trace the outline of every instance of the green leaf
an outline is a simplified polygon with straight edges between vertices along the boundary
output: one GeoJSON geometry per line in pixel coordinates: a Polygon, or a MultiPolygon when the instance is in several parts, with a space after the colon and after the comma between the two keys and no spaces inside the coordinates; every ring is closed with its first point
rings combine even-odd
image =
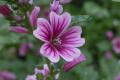
{"type": "Polygon", "coordinates": [[[37,5],[44,5],[49,4],[51,0],[34,0],[34,3],[37,5]]]}
{"type": "Polygon", "coordinates": [[[120,2],[120,0],[113,0],[111,1],[120,2]]]}
{"type": "Polygon", "coordinates": [[[86,12],[90,14],[98,17],[99,18],[108,17],[109,15],[109,13],[107,9],[103,8],[102,8],[96,4],[92,2],[86,2],[84,6],[84,7],[86,11],[86,12]]]}
{"type": "Polygon", "coordinates": [[[44,76],[41,74],[37,74],[37,80],[42,80],[44,76]]]}
{"type": "Polygon", "coordinates": [[[7,4],[7,2],[5,1],[0,1],[0,6],[7,4]]]}
{"type": "Polygon", "coordinates": [[[97,44],[98,49],[101,51],[106,51],[110,49],[110,45],[108,41],[105,40],[100,42],[97,44]]]}
{"type": "Polygon", "coordinates": [[[91,19],[90,18],[88,15],[79,15],[77,16],[72,16],[72,21],[71,25],[82,23],[91,19]]]}
{"type": "Polygon", "coordinates": [[[100,76],[106,76],[104,77],[105,79],[106,80],[114,80],[117,75],[119,74],[120,68],[120,63],[119,65],[117,59],[114,58],[116,57],[112,57],[112,58],[108,60],[104,58],[103,57],[100,61],[100,68],[101,66],[100,70],[101,68],[101,73],[102,75],[100,76]]]}
{"type": "MultiPolygon", "coordinates": [[[[80,65],[76,67],[75,67],[74,71],[77,73],[75,74],[79,76],[79,80],[98,80],[99,76],[98,77],[98,72],[95,70],[93,66],[90,66],[80,65]]],[[[78,80],[77,78],[76,80],[78,80]]]]}
{"type": "Polygon", "coordinates": [[[25,36],[24,35],[11,31],[8,30],[9,25],[10,25],[9,21],[5,20],[4,16],[0,15],[0,43],[1,45],[6,44],[7,44],[11,43],[9,44],[13,43],[17,43],[21,42],[21,38],[20,40],[21,36],[25,36]]]}

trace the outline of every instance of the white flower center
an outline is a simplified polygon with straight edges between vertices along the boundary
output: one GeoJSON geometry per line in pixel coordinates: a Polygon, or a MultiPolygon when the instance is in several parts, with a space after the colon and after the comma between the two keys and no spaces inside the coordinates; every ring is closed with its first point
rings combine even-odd
{"type": "Polygon", "coordinates": [[[62,40],[61,42],[60,38],[56,38],[58,39],[54,39],[52,42],[52,43],[54,46],[58,46],[62,44],[62,40]]]}

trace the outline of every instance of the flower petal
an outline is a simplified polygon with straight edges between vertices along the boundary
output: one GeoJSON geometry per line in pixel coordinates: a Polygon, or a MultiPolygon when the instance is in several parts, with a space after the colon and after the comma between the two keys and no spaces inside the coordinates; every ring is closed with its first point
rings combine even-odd
{"type": "Polygon", "coordinates": [[[69,26],[71,21],[71,17],[69,13],[66,13],[68,12],[61,14],[63,15],[58,15],[54,12],[51,12],[50,15],[50,19],[51,25],[53,29],[53,33],[54,37],[58,37],[58,35],[59,35],[63,32],[64,32],[65,29],[69,26]]]}
{"type": "Polygon", "coordinates": [[[86,60],[85,56],[82,54],[81,55],[72,61],[71,62],[67,62],[64,66],[64,71],[68,71],[78,64],[86,60]]]}
{"type": "Polygon", "coordinates": [[[30,22],[33,27],[35,27],[37,23],[37,18],[40,11],[40,7],[38,7],[36,6],[33,10],[31,15],[30,16],[30,22]]]}
{"type": "Polygon", "coordinates": [[[47,64],[44,64],[44,68],[43,75],[48,75],[50,72],[50,70],[47,64]]]}
{"type": "Polygon", "coordinates": [[[37,79],[36,75],[28,75],[25,80],[37,80],[37,79]]]}
{"type": "Polygon", "coordinates": [[[82,32],[82,31],[81,27],[79,27],[75,26],[75,27],[70,28],[68,31],[63,34],[60,38],[62,40],[62,44],[66,46],[73,47],[79,47],[84,45],[85,43],[85,39],[80,37],[82,32]]]}
{"type": "Polygon", "coordinates": [[[58,14],[61,14],[63,12],[63,8],[61,4],[60,6],[60,1],[58,1],[54,0],[52,4],[51,3],[51,7],[50,10],[58,14]]]}
{"type": "Polygon", "coordinates": [[[64,59],[69,62],[73,60],[74,58],[78,57],[81,53],[79,49],[75,48],[68,47],[64,46],[60,46],[58,47],[57,48],[57,49],[59,53],[60,56],[64,59]]]}
{"type": "Polygon", "coordinates": [[[37,23],[38,27],[37,28],[33,33],[34,36],[39,39],[43,41],[47,42],[51,39],[52,35],[52,33],[50,25],[47,20],[43,18],[39,18],[37,23]]]}
{"type": "Polygon", "coordinates": [[[20,33],[24,34],[28,34],[28,29],[20,26],[11,26],[7,28],[9,29],[8,30],[14,31],[20,33]]]}
{"type": "Polygon", "coordinates": [[[40,51],[43,55],[47,57],[50,61],[55,63],[59,61],[59,55],[57,50],[48,43],[46,43],[41,47],[40,51]]]}

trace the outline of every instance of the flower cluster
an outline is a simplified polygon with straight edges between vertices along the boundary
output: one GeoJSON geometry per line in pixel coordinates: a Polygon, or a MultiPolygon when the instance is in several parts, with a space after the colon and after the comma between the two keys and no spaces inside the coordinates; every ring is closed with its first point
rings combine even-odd
{"type": "Polygon", "coordinates": [[[114,33],[111,31],[107,32],[106,34],[109,40],[111,40],[113,47],[114,51],[119,54],[120,52],[120,37],[114,37],[114,33]]]}
{"type": "MultiPolygon", "coordinates": [[[[40,40],[43,44],[41,46],[39,53],[41,53],[41,55],[47,58],[48,58],[48,60],[54,64],[60,61],[60,58],[63,58],[66,62],[66,64],[60,69],[64,69],[64,71],[68,71],[73,67],[82,62],[86,60],[85,56],[82,53],[79,48],[80,47],[82,47],[85,43],[85,38],[81,37],[82,33],[82,28],[79,26],[73,26],[69,28],[68,27],[70,26],[71,22],[71,16],[69,12],[64,12],[63,9],[62,3],[67,3],[72,1],[70,0],[54,0],[53,3],[50,4],[50,10],[48,10],[48,15],[49,15],[47,19],[43,18],[38,18],[40,14],[40,8],[39,6],[35,6],[33,10],[33,6],[31,6],[31,10],[27,10],[27,8],[25,9],[23,13],[21,12],[19,11],[19,14],[12,12],[7,5],[1,6],[0,9],[0,13],[1,13],[5,16],[9,16],[16,20],[16,23],[12,24],[11,25],[8,29],[9,30],[24,34],[29,34],[33,33],[33,36],[40,40]],[[22,14],[21,16],[20,13],[22,14]],[[12,17],[11,15],[12,13],[12,17]]],[[[35,73],[32,75],[28,75],[26,78],[26,80],[36,80],[38,79],[38,75],[42,75],[42,80],[46,80],[47,76],[49,76],[51,72],[50,71],[51,68],[48,67],[48,64],[44,64],[44,68],[41,70],[37,68],[35,69],[35,73]]],[[[32,48],[32,44],[28,42],[24,42],[21,46],[19,50],[19,55],[23,57],[25,56],[26,52],[32,48]]],[[[30,0],[29,2],[26,0],[19,0],[19,4],[24,5],[30,3],[28,4],[33,4],[33,0],[30,0]]],[[[59,79],[59,71],[57,74],[51,75],[53,78],[53,75],[55,79],[59,79]]],[[[18,5],[17,8],[19,10],[19,7],[18,5]]],[[[53,70],[52,72],[54,72],[53,70]]]]}
{"type": "MultiPolygon", "coordinates": [[[[50,70],[47,64],[44,64],[44,68],[41,70],[37,68],[35,68],[34,72],[36,72],[32,75],[28,75],[25,80],[37,80],[37,78],[40,74],[42,76],[41,79],[43,80],[47,80],[47,76],[49,75],[50,71],[50,70]]],[[[59,78],[59,73],[58,73],[54,75],[54,78],[57,79],[59,78]]]]}

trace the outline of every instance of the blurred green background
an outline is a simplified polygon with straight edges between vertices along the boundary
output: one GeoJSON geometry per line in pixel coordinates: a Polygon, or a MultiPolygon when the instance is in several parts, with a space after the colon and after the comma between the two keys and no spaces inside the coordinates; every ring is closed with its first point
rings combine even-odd
{"type": "MultiPolygon", "coordinates": [[[[88,15],[89,19],[85,22],[84,20],[79,23],[76,22],[74,25],[79,25],[81,26],[83,30],[83,34],[82,35],[86,40],[86,44],[82,47],[80,48],[83,53],[86,57],[86,61],[78,65],[68,72],[61,73],[60,76],[62,80],[115,80],[116,76],[120,73],[120,65],[119,63],[120,55],[115,53],[112,46],[112,42],[106,37],[106,32],[111,31],[115,32],[114,33],[114,37],[116,37],[120,36],[120,2],[117,2],[109,0],[73,0],[72,2],[67,4],[63,4],[65,12],[69,12],[71,15],[76,17],[82,15],[88,15]],[[112,58],[108,60],[108,59],[105,58],[105,54],[107,50],[112,52],[112,58]]],[[[34,72],[35,65],[42,63],[41,58],[41,56],[36,56],[36,50],[38,49],[39,45],[35,40],[33,36],[31,35],[24,35],[10,31],[8,31],[9,22],[5,20],[3,16],[1,14],[0,17],[0,70],[3,70],[15,73],[17,77],[16,80],[24,80],[27,75],[29,74],[33,74],[34,72]],[[19,54],[19,49],[21,45],[24,42],[28,42],[33,43],[33,48],[29,51],[27,52],[25,57],[20,57],[19,54]]],[[[50,2],[52,1],[46,0],[35,0],[35,4],[49,8],[50,2]]],[[[64,61],[61,60],[60,62],[56,64],[58,67],[64,64],[64,61]]]]}

